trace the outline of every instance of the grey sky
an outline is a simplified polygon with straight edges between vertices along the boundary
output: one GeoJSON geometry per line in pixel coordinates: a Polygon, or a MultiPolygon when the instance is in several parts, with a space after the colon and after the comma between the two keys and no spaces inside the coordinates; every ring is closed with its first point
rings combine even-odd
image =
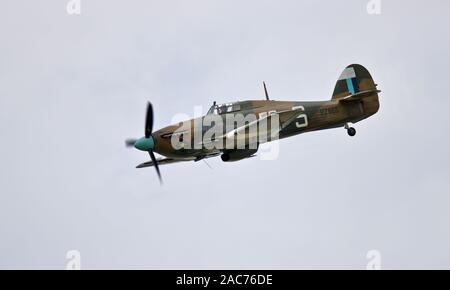
{"type": "Polygon", "coordinates": [[[27,1],[3,0],[0,5],[0,221],[0,268],[66,268],[66,251],[76,249],[81,252],[82,268],[206,268],[267,268],[271,269],[324,268],[366,268],[366,252],[375,248],[382,253],[382,268],[450,268],[450,187],[448,69],[450,65],[450,1],[383,0],[381,15],[367,15],[365,1],[207,1],[126,1],[82,0],[82,14],[69,17],[63,0],[27,1]],[[343,128],[301,135],[281,141],[280,156],[276,161],[262,161],[256,158],[230,164],[210,159],[212,170],[201,162],[160,167],[166,184],[160,188],[154,169],[135,170],[134,166],[148,159],[145,153],[124,149],[124,139],[143,135],[145,101],[154,103],[156,128],[168,125],[175,113],[193,114],[193,106],[202,105],[206,108],[215,100],[219,102],[263,98],[262,81],[267,81],[271,98],[281,100],[325,100],[330,98],[335,83],[344,66],[359,62],[368,68],[382,91],[380,113],[354,126],[359,131],[355,138],[349,138],[343,128]]]}

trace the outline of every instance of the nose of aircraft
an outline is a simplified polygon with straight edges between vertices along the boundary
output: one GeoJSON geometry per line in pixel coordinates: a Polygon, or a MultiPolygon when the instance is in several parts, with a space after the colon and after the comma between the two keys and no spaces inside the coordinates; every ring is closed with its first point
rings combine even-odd
{"type": "Polygon", "coordinates": [[[141,138],[136,141],[134,145],[135,148],[142,151],[150,151],[154,149],[155,145],[155,144],[154,140],[152,136],[147,137],[149,138],[143,137],[141,138]]]}

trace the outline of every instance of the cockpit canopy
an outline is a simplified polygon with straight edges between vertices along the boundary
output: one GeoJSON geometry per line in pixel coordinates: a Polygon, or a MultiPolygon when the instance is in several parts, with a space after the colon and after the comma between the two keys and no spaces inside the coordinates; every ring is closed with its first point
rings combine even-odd
{"type": "Polygon", "coordinates": [[[229,103],[217,105],[215,102],[208,111],[207,114],[207,115],[216,114],[214,115],[219,115],[233,112],[240,111],[241,109],[241,105],[238,103],[229,103]]]}

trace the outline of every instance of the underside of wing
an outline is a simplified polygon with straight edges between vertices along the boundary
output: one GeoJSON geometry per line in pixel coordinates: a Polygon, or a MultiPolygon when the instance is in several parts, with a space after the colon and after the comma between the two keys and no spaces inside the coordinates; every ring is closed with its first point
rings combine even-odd
{"type": "MultiPolygon", "coordinates": [[[[190,161],[194,160],[195,158],[180,159],[166,158],[158,158],[157,161],[158,165],[161,165],[174,163],[190,161]]],[[[154,166],[154,163],[151,161],[147,161],[149,162],[145,162],[137,166],[136,168],[144,168],[154,166]]]]}

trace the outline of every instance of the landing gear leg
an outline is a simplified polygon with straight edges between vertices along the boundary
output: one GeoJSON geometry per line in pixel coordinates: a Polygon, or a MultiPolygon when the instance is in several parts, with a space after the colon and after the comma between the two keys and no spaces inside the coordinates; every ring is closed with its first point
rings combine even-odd
{"type": "Polygon", "coordinates": [[[352,127],[350,127],[348,123],[345,125],[345,129],[347,130],[348,135],[352,137],[356,135],[356,129],[352,127]]]}

